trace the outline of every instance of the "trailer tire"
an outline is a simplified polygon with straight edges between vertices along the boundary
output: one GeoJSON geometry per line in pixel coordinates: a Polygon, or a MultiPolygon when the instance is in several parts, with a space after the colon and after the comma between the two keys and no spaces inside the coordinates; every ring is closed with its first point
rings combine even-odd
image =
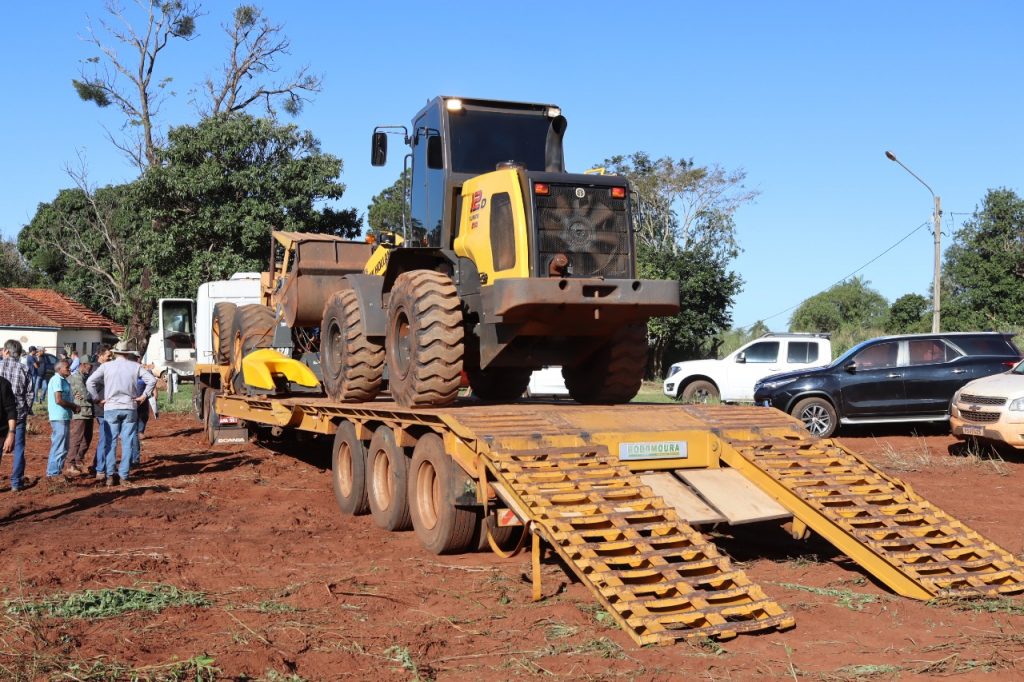
{"type": "Polygon", "coordinates": [[[458,553],[466,550],[472,543],[477,523],[477,515],[474,509],[458,506],[456,501],[471,479],[449,456],[445,451],[442,439],[438,435],[431,433],[421,437],[414,448],[408,480],[408,498],[413,527],[420,542],[426,549],[436,554],[458,553]]]}
{"type": "Polygon", "coordinates": [[[474,532],[473,545],[477,551],[493,551],[486,535],[489,526],[491,536],[500,549],[504,551],[512,549],[520,535],[526,531],[524,526],[501,526],[496,524],[494,515],[487,515],[477,514],[477,527],[474,532]]]}
{"type": "Polygon", "coordinates": [[[503,402],[512,401],[522,397],[529,385],[532,372],[530,368],[506,367],[492,367],[485,369],[476,369],[467,371],[472,394],[482,400],[503,402]]]}
{"type": "Polygon", "coordinates": [[[461,381],[464,347],[464,332],[461,303],[455,286],[446,274],[428,270],[415,270],[399,274],[391,291],[388,306],[386,353],[390,390],[395,400],[404,407],[444,406],[456,400],[461,381]]]}
{"type": "Polygon", "coordinates": [[[364,402],[374,400],[380,392],[383,378],[385,351],[381,344],[370,340],[366,335],[356,292],[350,289],[335,292],[328,300],[324,309],[321,327],[321,365],[324,387],[329,397],[340,402],[364,402]]]}
{"type": "Polygon", "coordinates": [[[562,372],[570,397],[582,404],[608,404],[629,402],[639,391],[647,362],[648,350],[646,325],[631,325],[619,329],[599,349],[577,366],[564,366],[562,372]]]}
{"type": "Polygon", "coordinates": [[[235,303],[222,302],[215,304],[213,309],[211,330],[212,336],[213,359],[215,364],[228,364],[230,360],[230,352],[232,340],[232,333],[237,307],[235,303]]]}
{"type": "Polygon", "coordinates": [[[230,361],[233,370],[232,381],[235,393],[246,394],[242,358],[258,348],[268,348],[272,346],[274,329],[276,321],[275,315],[269,307],[258,304],[250,304],[237,307],[231,334],[230,361]]]}
{"type": "Polygon", "coordinates": [[[404,451],[396,444],[394,434],[391,429],[385,426],[381,426],[376,429],[366,454],[365,480],[370,512],[376,525],[386,530],[393,531],[409,530],[412,526],[407,495],[407,485],[409,463],[404,451]]]}
{"type": "Polygon", "coordinates": [[[334,492],[338,506],[343,513],[351,515],[363,515],[369,511],[366,483],[366,449],[362,441],[357,438],[354,426],[351,422],[345,421],[339,425],[335,435],[332,451],[332,476],[334,492]]]}
{"type": "Polygon", "coordinates": [[[216,431],[219,426],[219,416],[216,412],[215,404],[218,391],[208,388],[205,392],[206,396],[205,401],[205,431],[208,444],[213,445],[216,443],[216,431]]]}

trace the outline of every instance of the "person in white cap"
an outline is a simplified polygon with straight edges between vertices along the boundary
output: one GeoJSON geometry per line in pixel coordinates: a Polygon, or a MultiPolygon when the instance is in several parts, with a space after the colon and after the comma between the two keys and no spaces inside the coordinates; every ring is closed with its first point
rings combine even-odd
{"type": "Polygon", "coordinates": [[[122,442],[121,460],[117,470],[121,485],[130,486],[130,469],[136,441],[137,407],[152,395],[156,384],[156,378],[138,362],[139,353],[129,348],[127,342],[120,342],[112,350],[115,356],[114,360],[100,365],[89,377],[86,388],[94,401],[102,401],[104,419],[109,427],[109,439],[104,464],[105,486],[115,486],[114,478],[118,435],[122,442]],[[136,384],[141,378],[145,388],[140,395],[136,384]]]}

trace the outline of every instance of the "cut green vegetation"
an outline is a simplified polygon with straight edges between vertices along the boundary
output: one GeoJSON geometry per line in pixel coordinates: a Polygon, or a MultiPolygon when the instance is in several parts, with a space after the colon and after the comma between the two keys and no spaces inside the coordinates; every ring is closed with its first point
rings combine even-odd
{"type": "Polygon", "coordinates": [[[134,682],[213,682],[220,677],[221,670],[214,666],[214,658],[204,654],[196,655],[189,659],[135,668],[127,664],[102,657],[75,660],[64,657],[47,655],[38,652],[3,656],[10,662],[0,666],[0,671],[6,675],[3,679],[24,680],[46,679],[51,680],[76,680],[80,682],[121,682],[127,680],[134,682]]]}
{"type": "Polygon", "coordinates": [[[1024,615],[1024,605],[1017,600],[1009,598],[982,598],[980,599],[937,599],[927,602],[930,606],[951,608],[957,611],[980,613],[1001,613],[1013,615],[1024,615]]]}
{"type": "Polygon", "coordinates": [[[878,595],[854,592],[848,589],[820,588],[785,582],[776,584],[785,588],[807,592],[837,599],[835,605],[855,611],[862,611],[866,605],[879,601],[878,595]]]}
{"type": "Polygon", "coordinates": [[[180,606],[203,607],[209,606],[210,602],[202,593],[180,590],[174,585],[155,584],[144,587],[120,587],[53,595],[34,601],[23,599],[5,601],[6,612],[11,615],[48,616],[63,618],[98,619],[113,617],[136,611],[157,612],[169,607],[180,606]]]}

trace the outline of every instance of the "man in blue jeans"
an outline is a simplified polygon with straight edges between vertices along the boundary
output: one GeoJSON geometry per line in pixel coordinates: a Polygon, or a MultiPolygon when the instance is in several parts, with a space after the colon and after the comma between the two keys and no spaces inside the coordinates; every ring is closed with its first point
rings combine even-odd
{"type": "Polygon", "coordinates": [[[13,457],[10,484],[12,491],[20,491],[25,485],[24,475],[25,467],[25,434],[28,416],[32,411],[35,390],[34,381],[29,375],[28,369],[21,361],[23,347],[17,339],[9,339],[4,343],[0,365],[0,376],[10,382],[15,398],[17,409],[16,425],[14,431],[13,457]]]}
{"type": "Polygon", "coordinates": [[[54,484],[67,482],[61,474],[68,451],[71,414],[79,412],[79,408],[73,401],[71,388],[67,378],[70,374],[68,363],[62,360],[55,365],[55,373],[48,383],[47,394],[48,413],[51,426],[51,445],[46,472],[46,477],[51,486],[51,492],[56,490],[54,484]]]}
{"type": "Polygon", "coordinates": [[[112,350],[116,359],[100,365],[90,376],[86,385],[91,397],[95,401],[103,400],[104,419],[110,427],[109,441],[105,459],[106,487],[115,485],[114,478],[118,435],[122,442],[121,460],[117,472],[122,486],[133,487],[130,481],[130,470],[136,442],[137,412],[138,405],[147,400],[154,390],[156,381],[152,374],[144,370],[138,361],[139,353],[130,349],[126,342],[120,342],[112,350]],[[137,389],[137,381],[141,378],[145,384],[141,395],[137,389]]]}

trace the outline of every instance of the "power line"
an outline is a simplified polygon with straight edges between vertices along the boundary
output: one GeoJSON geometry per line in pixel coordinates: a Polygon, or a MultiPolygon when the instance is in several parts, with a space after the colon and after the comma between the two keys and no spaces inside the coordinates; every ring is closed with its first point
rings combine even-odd
{"type": "MultiPolygon", "coordinates": [[[[842,278],[832,284],[828,288],[839,284],[861,271],[891,251],[922,228],[931,225],[929,220],[916,227],[895,243],[879,254],[861,266],[842,278]]],[[[735,328],[741,330],[750,328],[759,322],[764,322],[784,314],[798,307],[804,301],[802,301],[787,308],[767,317],[762,318],[751,324],[735,328]]]]}

